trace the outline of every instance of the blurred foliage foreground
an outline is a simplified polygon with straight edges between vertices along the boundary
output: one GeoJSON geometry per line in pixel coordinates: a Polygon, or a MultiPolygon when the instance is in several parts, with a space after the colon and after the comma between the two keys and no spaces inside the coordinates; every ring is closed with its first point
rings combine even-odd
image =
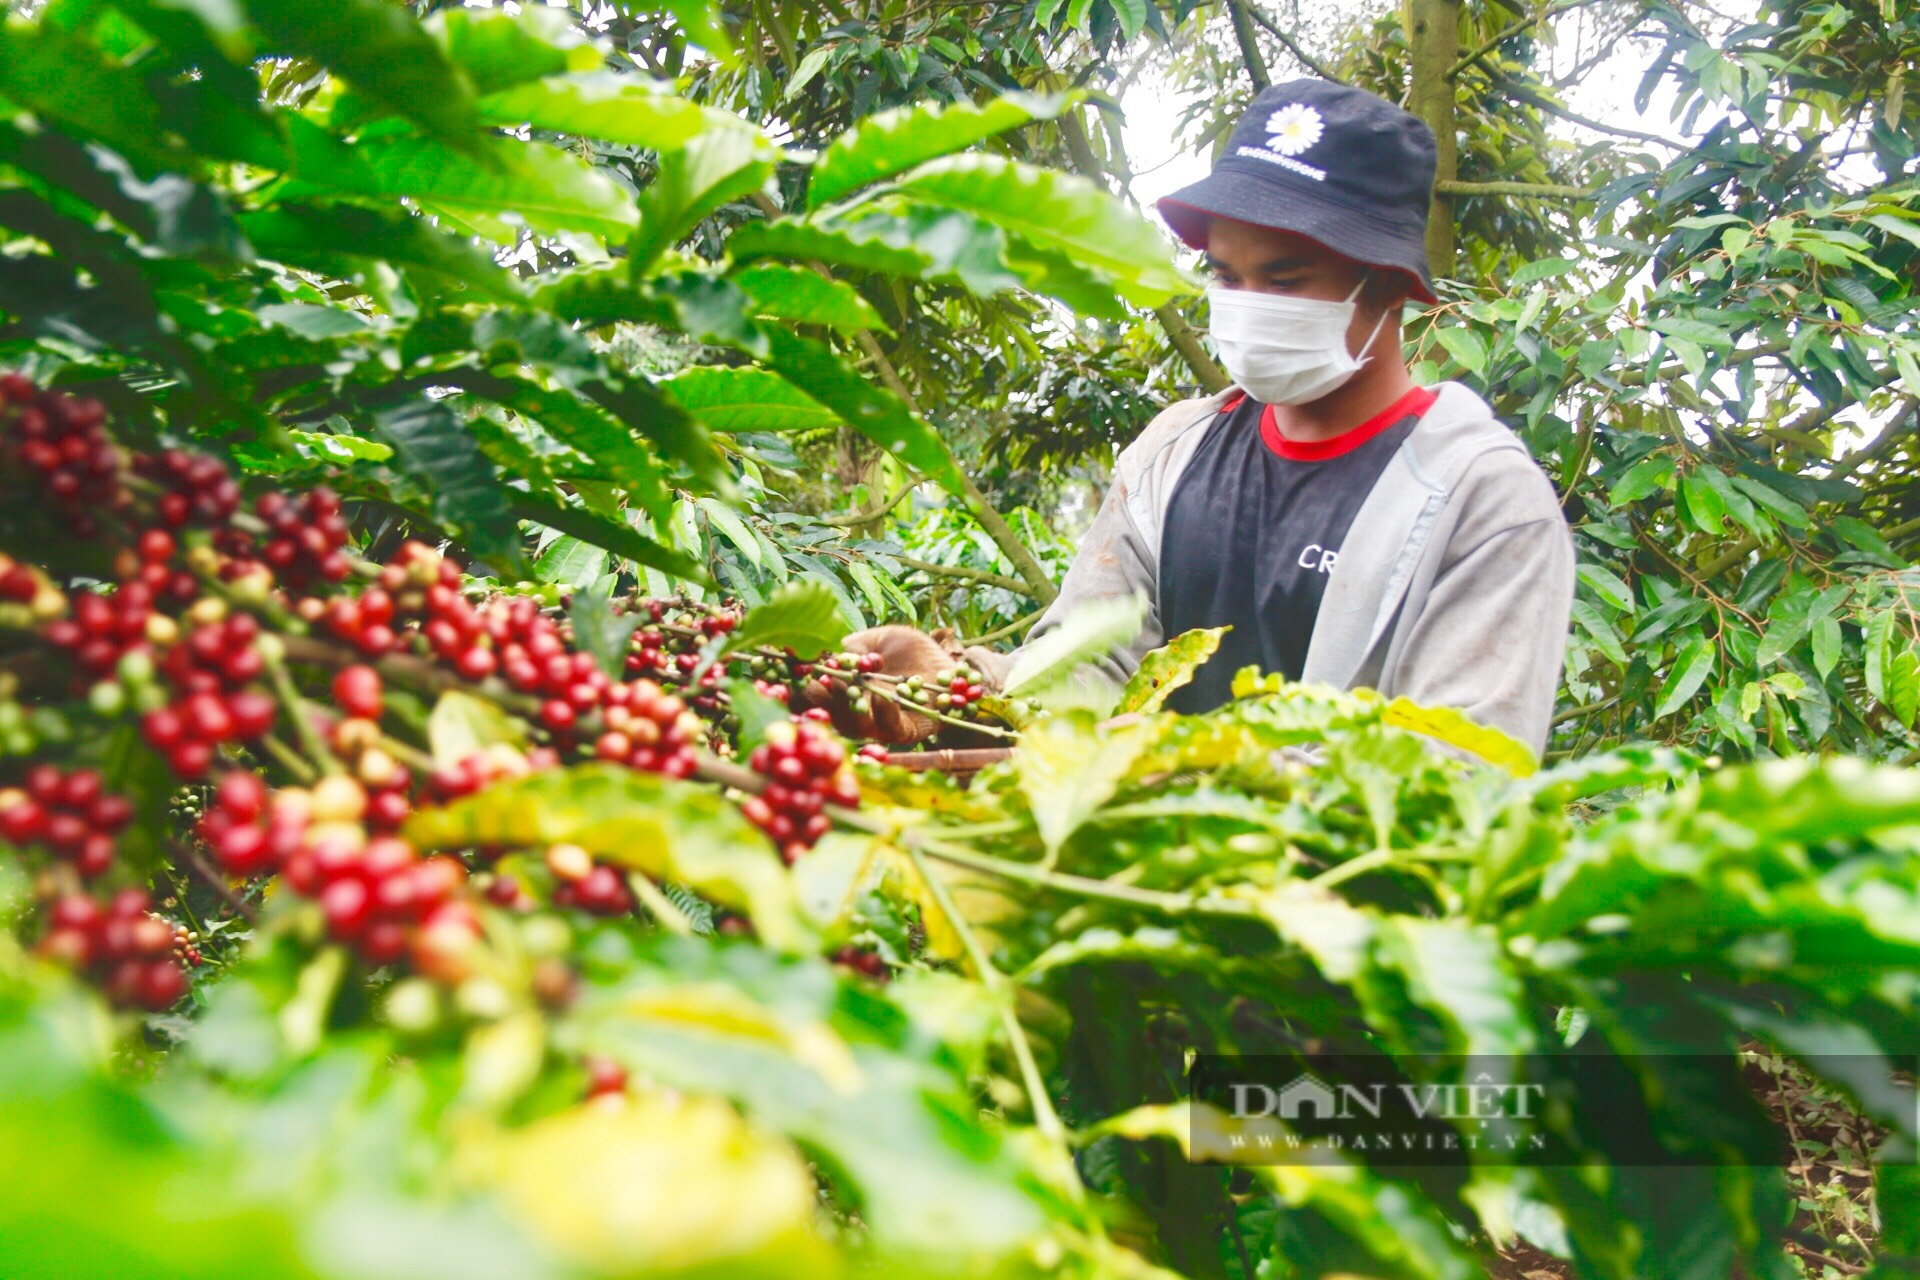
{"type": "Polygon", "coordinates": [[[1882,1257],[1915,1252],[1914,1104],[1888,1057],[1920,1033],[1920,887],[1913,869],[1920,777],[1849,760],[1772,762],[1705,773],[1667,752],[1626,751],[1527,776],[1439,757],[1405,725],[1480,743],[1473,730],[1409,706],[1245,680],[1239,700],[1206,717],[1149,711],[1104,732],[1085,709],[1048,714],[1025,727],[1014,755],[964,789],[892,768],[862,765],[863,805],[791,869],[704,796],[708,787],[592,764],[539,771],[416,815],[405,831],[424,848],[506,851],[497,867],[541,887],[541,846],[567,840],[612,863],[668,868],[753,925],[716,932],[703,898],[670,881],[676,905],[606,921],[554,908],[480,908],[485,938],[454,975],[366,965],[327,938],[315,903],[271,890],[248,937],[183,1015],[114,1015],[61,971],[0,942],[0,1258],[9,1277],[138,1276],[1134,1275],[1239,1273],[1237,1250],[1282,1274],[1471,1277],[1518,1231],[1595,1277],[1790,1274],[1781,1245],[1795,1208],[1738,1049],[1756,1041],[1822,1079],[1872,1122],[1882,1257]],[[1463,1055],[1516,1063],[1556,1101],[1537,1120],[1554,1162],[1521,1169],[1488,1152],[1457,1168],[1406,1171],[1350,1157],[1239,1172],[1185,1161],[1181,1083],[1187,1052],[1384,1054],[1408,1083],[1451,1081],[1463,1055]],[[1638,1096],[1582,1098],[1551,1049],[1568,1044],[1627,1062],[1638,1096]],[[1642,1132],[1698,1166],[1651,1170],[1613,1161],[1642,1132]],[[851,947],[884,963],[834,967],[851,947]]]}

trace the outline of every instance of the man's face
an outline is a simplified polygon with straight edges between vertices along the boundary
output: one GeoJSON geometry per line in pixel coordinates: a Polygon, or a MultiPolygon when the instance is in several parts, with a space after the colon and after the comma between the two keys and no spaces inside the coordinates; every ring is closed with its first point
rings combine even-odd
{"type": "MultiPolygon", "coordinates": [[[[1384,317],[1388,330],[1397,325],[1396,315],[1409,294],[1404,278],[1395,272],[1366,269],[1300,234],[1215,217],[1209,224],[1206,260],[1214,285],[1222,288],[1337,302],[1354,298],[1357,304],[1347,336],[1349,351],[1357,353],[1373,338],[1384,317]],[[1355,299],[1355,289],[1364,279],[1366,286],[1355,299]]],[[[1390,344],[1397,340],[1391,331],[1384,340],[1390,344]]]]}
{"type": "Polygon", "coordinates": [[[1221,288],[1342,302],[1351,296],[1360,280],[1363,268],[1299,234],[1215,217],[1209,225],[1206,260],[1213,282],[1221,288]]]}

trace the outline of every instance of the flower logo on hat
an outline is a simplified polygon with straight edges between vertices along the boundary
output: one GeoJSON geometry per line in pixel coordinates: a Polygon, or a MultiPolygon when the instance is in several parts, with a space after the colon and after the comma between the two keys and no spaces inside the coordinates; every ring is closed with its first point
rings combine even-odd
{"type": "Polygon", "coordinates": [[[1290,103],[1274,111],[1267,121],[1266,128],[1269,134],[1269,148],[1282,155],[1294,156],[1312,147],[1322,136],[1324,129],[1322,117],[1312,106],[1302,103],[1290,103]]]}

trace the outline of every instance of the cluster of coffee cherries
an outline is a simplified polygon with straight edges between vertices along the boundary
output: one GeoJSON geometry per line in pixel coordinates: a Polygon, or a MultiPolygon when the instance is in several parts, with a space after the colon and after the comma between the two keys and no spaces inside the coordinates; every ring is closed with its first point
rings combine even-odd
{"type": "Polygon", "coordinates": [[[556,843],[545,851],[545,864],[556,880],[553,899],[556,906],[581,910],[594,915],[611,917],[627,914],[634,909],[634,900],[621,874],[611,865],[597,861],[581,846],[569,843],[556,843]]]}
{"type": "Polygon", "coordinates": [[[177,448],[134,458],[133,470],[163,490],[154,506],[165,527],[177,530],[191,523],[213,528],[225,525],[239,509],[241,498],[239,487],[222,462],[207,455],[191,454],[177,448]]]}
{"type": "Polygon", "coordinates": [[[99,512],[120,510],[131,500],[121,481],[121,457],[104,428],[105,411],[99,401],[43,391],[20,374],[0,375],[0,416],[6,427],[0,450],[37,479],[52,508],[62,514],[73,533],[84,540],[98,534],[99,512]]]}
{"type": "Polygon", "coordinates": [[[105,678],[129,650],[146,644],[150,621],[155,618],[153,590],[139,579],[123,583],[106,593],[79,592],[69,600],[71,616],[57,618],[46,623],[41,633],[48,642],[71,653],[75,662],[90,679],[105,678]]]}
{"type": "Polygon", "coordinates": [[[318,903],[329,938],[352,947],[368,964],[385,965],[408,957],[419,972],[454,980],[458,961],[480,938],[480,922],[461,892],[467,873],[460,861],[448,856],[422,857],[412,845],[394,835],[370,833],[365,824],[368,795],[358,780],[335,774],[308,788],[269,789],[256,775],[237,771],[223,778],[198,831],[228,872],[237,876],[276,870],[289,890],[318,903]]]}
{"type": "Polygon", "coordinates": [[[944,715],[959,716],[987,695],[979,673],[963,662],[931,678],[911,676],[897,684],[894,696],[901,703],[924,709],[931,709],[944,715]]]}
{"type": "Polygon", "coordinates": [[[187,993],[189,977],[181,959],[198,954],[181,946],[177,926],[151,913],[148,893],[132,888],[118,892],[106,907],[86,894],[67,894],[54,899],[48,913],[48,928],[38,947],[39,953],[94,978],[114,1004],[156,1012],[168,1009],[187,993]]]}
{"type": "Polygon", "coordinates": [[[65,594],[51,584],[39,569],[0,553],[0,621],[11,627],[23,627],[52,621],[64,615],[68,607],[65,594]]]}
{"type": "Polygon", "coordinates": [[[459,595],[460,573],[457,565],[425,544],[408,539],[378,573],[376,581],[356,595],[344,592],[327,599],[307,596],[295,606],[300,616],[348,643],[368,658],[379,658],[399,648],[411,623],[423,624],[411,639],[419,652],[437,651],[470,679],[482,679],[494,670],[494,654],[473,644],[481,629],[470,605],[459,595]],[[466,662],[469,653],[484,659],[484,667],[468,671],[466,662]]]}
{"type": "MultiPolygon", "coordinates": [[[[629,611],[646,613],[647,621],[634,633],[625,662],[628,675],[649,676],[663,682],[687,683],[699,665],[701,649],[711,640],[736,629],[744,613],[737,604],[701,605],[679,600],[654,598],[631,601],[629,611]]],[[[702,680],[703,687],[715,687],[725,673],[723,664],[716,663],[702,680]]]]}
{"type": "Polygon", "coordinates": [[[479,791],[497,781],[520,777],[555,766],[559,761],[558,754],[550,748],[534,748],[524,753],[506,744],[493,744],[454,763],[434,770],[428,777],[429,792],[437,801],[445,803],[479,791]]]}
{"type": "MultiPolygon", "coordinates": [[[[186,612],[187,629],[167,648],[157,664],[176,692],[176,700],[144,714],[141,727],[148,744],[165,757],[176,776],[190,779],[205,776],[221,743],[257,740],[271,729],[278,713],[275,699],[255,684],[264,671],[259,622],[249,613],[231,610],[218,597],[204,597],[186,612]]],[[[172,630],[172,619],[162,618],[154,631],[172,630]]]]}
{"type": "Polygon", "coordinates": [[[0,791],[0,836],[18,847],[40,846],[71,864],[82,877],[93,879],[111,869],[117,855],[119,835],[134,817],[134,806],[125,796],[105,791],[99,771],[87,767],[67,772],[43,763],[28,770],[22,787],[0,791]]]}
{"type": "Polygon", "coordinates": [[[696,748],[705,736],[704,724],[681,697],[669,694],[651,680],[643,679],[628,685],[612,686],[623,696],[605,709],[606,731],[595,741],[594,752],[601,759],[676,778],[690,778],[697,768],[696,748]]]}
{"type": "Polygon", "coordinates": [[[334,724],[329,735],[331,749],[367,791],[366,825],[375,832],[396,832],[413,811],[414,778],[412,772],[386,749],[379,723],[385,704],[382,676],[372,667],[355,663],[336,672],[331,683],[334,705],[346,716],[334,724]]]}
{"type": "Polygon", "coordinates": [[[257,544],[252,534],[234,528],[222,532],[217,544],[237,562],[229,572],[239,575],[246,573],[246,562],[258,558],[282,584],[301,591],[318,582],[339,583],[351,573],[352,563],[345,551],[349,530],[338,495],[324,486],[317,486],[296,498],[278,491],[265,492],[255,501],[255,513],[269,530],[257,544]]]}
{"type": "Polygon", "coordinates": [[[769,780],[763,790],[742,803],[742,813],[772,839],[785,861],[791,865],[829,831],[831,823],[823,808],[829,804],[852,808],[860,802],[860,789],[849,763],[845,747],[822,722],[825,712],[816,719],[811,711],[800,718],[768,725],[763,742],[750,754],[749,765],[769,780]]]}

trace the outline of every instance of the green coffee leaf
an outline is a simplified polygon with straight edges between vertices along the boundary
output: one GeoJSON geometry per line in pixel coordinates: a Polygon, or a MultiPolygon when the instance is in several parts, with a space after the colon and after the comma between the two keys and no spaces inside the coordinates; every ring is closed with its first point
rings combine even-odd
{"type": "Polygon", "coordinates": [[[655,179],[642,190],[639,202],[640,225],[628,245],[628,266],[636,280],[648,275],[661,254],[690,233],[698,223],[726,203],[759,190],[771,175],[778,154],[760,131],[742,127],[703,132],[689,139],[684,147],[662,155],[655,179]]]}
{"type": "Polygon", "coordinates": [[[563,535],[554,540],[533,566],[535,577],[540,581],[573,588],[583,588],[598,580],[606,571],[607,555],[605,550],[574,537],[563,535]]]}
{"type": "Polygon", "coordinates": [[[749,563],[759,567],[762,560],[760,543],[736,513],[729,507],[713,498],[700,498],[695,502],[698,508],[712,525],[732,543],[749,563]]]}
{"type": "MultiPolygon", "coordinates": [[[[525,81],[595,69],[602,62],[596,50],[564,15],[550,8],[534,7],[513,15],[504,11],[461,8],[443,9],[423,21],[423,27],[446,45],[449,56],[466,74],[478,94],[487,95],[525,81]]],[[[487,118],[484,97],[478,107],[482,120],[487,118]]]]}
{"type": "Polygon", "coordinates": [[[1098,729],[1094,713],[1079,711],[1045,717],[1022,730],[1014,755],[1014,766],[1051,863],[1061,846],[1092,814],[1112,798],[1140,755],[1160,736],[1161,728],[1149,721],[1098,729]]]}
{"type": "Polygon", "coordinates": [[[1064,681],[1085,664],[1126,645],[1138,636],[1148,611],[1143,597],[1090,600],[1062,619],[1058,626],[1029,641],[1020,651],[1001,692],[1007,697],[1032,696],[1064,681]]]}
{"type": "Polygon", "coordinates": [[[457,532],[463,542],[476,554],[509,566],[521,562],[517,525],[507,495],[494,470],[446,402],[416,397],[374,414],[376,429],[394,450],[397,463],[416,478],[431,497],[434,515],[457,532]]]}
{"type": "Polygon", "coordinates": [[[492,746],[501,745],[524,751],[527,744],[525,727],[489,700],[458,690],[449,690],[438,697],[428,719],[427,732],[430,750],[436,764],[444,767],[458,764],[492,746]]]}
{"type": "Polygon", "coordinates": [[[843,421],[908,466],[957,494],[966,489],[952,456],[939,432],[912,412],[898,396],[866,380],[824,344],[773,325],[766,334],[772,352],[767,363],[784,378],[840,416],[843,421]]]}
{"type": "Polygon", "coordinates": [[[604,70],[524,81],[480,99],[475,110],[488,125],[512,127],[526,124],[539,129],[671,153],[710,130],[748,132],[740,118],[711,110],[669,94],[630,75],[604,70]]]}
{"type": "Polygon", "coordinates": [[[966,154],[930,161],[902,177],[898,186],[913,198],[968,212],[1043,245],[1052,246],[1111,277],[1128,300],[1144,306],[1157,306],[1189,287],[1171,263],[1167,242],[1146,222],[1087,179],[1041,170],[998,156],[966,154]]]}
{"type": "Polygon", "coordinates": [[[824,652],[839,650],[847,632],[836,596],[818,581],[794,581],[775,590],[762,605],[748,611],[737,628],[727,635],[722,653],[752,647],[791,648],[801,660],[813,658],[824,652]]]}
{"type": "Polygon", "coordinates": [[[881,234],[876,223],[858,223],[827,226],[786,219],[773,222],[753,222],[737,230],[728,240],[728,252],[737,263],[768,259],[782,262],[815,261],[880,275],[918,277],[934,265],[931,255],[911,245],[881,234]]]}
{"type": "Polygon", "coordinates": [[[846,334],[874,329],[887,334],[892,330],[868,301],[849,285],[806,268],[760,263],[735,269],[728,277],[748,293],[756,315],[802,323],[821,325],[846,334]]]}
{"type": "Polygon", "coordinates": [[[1075,96],[1036,97],[1015,92],[979,105],[967,101],[897,108],[869,117],[831,142],[816,162],[807,190],[807,208],[815,210],[864,186],[1034,120],[1054,118],[1075,100],[1075,96]]]}
{"type": "Polygon", "coordinates": [[[249,17],[270,46],[259,52],[310,58],[348,82],[359,92],[386,109],[413,120],[440,137],[463,147],[478,138],[472,83],[411,13],[380,0],[242,0],[249,17]]]}
{"type": "Polygon", "coordinates": [[[704,583],[708,581],[706,570],[700,562],[681,552],[640,534],[628,523],[610,518],[588,508],[524,495],[514,500],[512,510],[518,518],[539,523],[605,549],[636,564],[691,582],[704,583]]]}
{"type": "Polygon", "coordinates": [[[582,651],[589,654],[609,680],[619,682],[626,678],[626,659],[632,634],[642,624],[643,616],[632,612],[620,613],[615,611],[610,598],[593,590],[579,590],[574,593],[569,612],[575,642],[582,651]]]}
{"type": "Polygon", "coordinates": [[[1690,700],[1713,671],[1716,655],[1712,643],[1703,636],[1696,635],[1677,655],[1670,668],[1670,673],[1653,711],[1653,719],[1658,720],[1670,714],[1690,700]]]}
{"type": "Polygon", "coordinates": [[[660,387],[714,431],[731,432],[814,430],[839,424],[840,416],[779,375],[758,368],[694,367],[660,383],[660,387]]]}

